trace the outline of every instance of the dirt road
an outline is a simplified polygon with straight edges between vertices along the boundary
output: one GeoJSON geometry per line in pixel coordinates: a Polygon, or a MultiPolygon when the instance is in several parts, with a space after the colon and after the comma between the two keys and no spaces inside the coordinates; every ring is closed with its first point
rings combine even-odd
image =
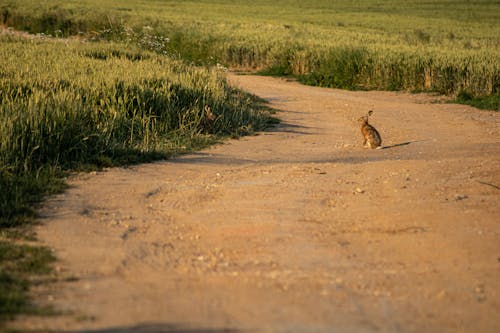
{"type": "Polygon", "coordinates": [[[262,134],[229,142],[207,150],[162,162],[75,176],[68,191],[47,201],[38,235],[43,243],[54,248],[59,261],[56,268],[59,282],[33,290],[37,300],[65,311],[66,315],[47,318],[20,318],[15,326],[33,330],[43,328],[63,332],[425,332],[500,332],[500,114],[452,104],[431,104],[429,96],[384,92],[356,92],[308,87],[277,78],[230,75],[231,82],[266,99],[279,111],[280,125],[262,134]],[[388,149],[372,150],[361,148],[361,134],[356,120],[370,109],[374,110],[372,122],[379,130],[388,149]]]}

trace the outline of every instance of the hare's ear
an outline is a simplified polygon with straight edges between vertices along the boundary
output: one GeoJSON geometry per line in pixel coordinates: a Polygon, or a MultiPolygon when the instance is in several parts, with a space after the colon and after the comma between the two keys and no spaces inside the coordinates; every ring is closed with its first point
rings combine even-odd
{"type": "Polygon", "coordinates": [[[368,112],[368,116],[371,116],[373,114],[373,110],[369,110],[368,112]]]}

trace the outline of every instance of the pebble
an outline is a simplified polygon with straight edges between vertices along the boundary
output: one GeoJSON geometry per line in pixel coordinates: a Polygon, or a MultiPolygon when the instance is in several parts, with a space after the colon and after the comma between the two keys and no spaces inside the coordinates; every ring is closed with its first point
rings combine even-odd
{"type": "Polygon", "coordinates": [[[436,298],[441,299],[443,299],[447,294],[447,292],[445,290],[441,290],[440,292],[436,294],[436,298]]]}

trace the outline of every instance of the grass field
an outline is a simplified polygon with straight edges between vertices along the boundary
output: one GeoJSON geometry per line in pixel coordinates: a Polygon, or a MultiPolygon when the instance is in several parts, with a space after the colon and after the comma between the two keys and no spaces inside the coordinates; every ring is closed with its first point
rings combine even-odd
{"type": "Polygon", "coordinates": [[[92,31],[107,38],[126,38],[127,29],[139,31],[148,26],[156,35],[169,38],[168,50],[174,55],[199,63],[219,63],[232,68],[256,69],[273,74],[290,74],[299,77],[303,83],[323,86],[353,89],[372,89],[422,91],[432,91],[456,96],[461,93],[476,98],[498,95],[500,86],[500,1],[381,1],[316,0],[305,3],[291,0],[270,1],[142,1],[107,1],[103,3],[95,0],[73,1],[30,1],[10,0],[3,8],[4,24],[28,31],[64,35],[75,35],[92,31]]]}
{"type": "Polygon", "coordinates": [[[224,80],[224,68],[258,71],[273,75],[293,75],[305,84],[352,89],[374,89],[436,92],[453,96],[463,103],[471,103],[489,109],[500,109],[500,1],[440,1],[314,0],[305,2],[293,0],[263,1],[224,0],[186,1],[155,0],[141,1],[56,0],[46,1],[24,0],[5,0],[0,3],[0,25],[41,35],[29,38],[11,34],[0,35],[0,248],[0,321],[16,313],[33,311],[25,296],[31,274],[45,273],[52,259],[49,251],[14,244],[13,239],[26,239],[26,231],[19,232],[19,228],[33,220],[33,204],[64,187],[61,178],[65,172],[132,163],[160,158],[202,147],[224,136],[238,136],[266,127],[271,118],[255,98],[229,87],[224,80]]]}

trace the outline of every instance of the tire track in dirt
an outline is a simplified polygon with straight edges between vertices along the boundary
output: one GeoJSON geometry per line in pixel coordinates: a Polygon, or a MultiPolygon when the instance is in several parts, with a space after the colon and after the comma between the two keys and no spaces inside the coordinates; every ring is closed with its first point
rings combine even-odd
{"type": "Polygon", "coordinates": [[[430,103],[432,96],[385,92],[352,92],[303,86],[283,79],[229,75],[230,82],[268,100],[283,122],[266,132],[172,160],[72,177],[70,190],[49,200],[42,210],[42,224],[37,230],[42,242],[54,248],[59,261],[56,268],[58,282],[34,290],[34,296],[41,304],[51,304],[69,314],[47,318],[20,318],[13,326],[32,330],[41,328],[64,332],[333,332],[448,332],[499,332],[500,230],[499,190],[491,185],[500,185],[499,114],[460,105],[430,103]],[[375,112],[371,121],[380,132],[387,150],[363,150],[356,119],[372,108],[375,112]]]}

